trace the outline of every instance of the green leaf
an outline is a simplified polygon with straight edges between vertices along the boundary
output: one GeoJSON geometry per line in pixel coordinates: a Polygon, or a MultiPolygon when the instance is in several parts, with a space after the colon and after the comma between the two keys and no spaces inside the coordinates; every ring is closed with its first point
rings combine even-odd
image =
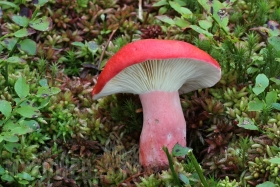
{"type": "Polygon", "coordinates": [[[2,132],[0,135],[0,142],[4,140],[8,142],[18,142],[19,140],[18,136],[17,136],[10,132],[2,132]]]}
{"type": "Polygon", "coordinates": [[[186,6],[187,4],[188,3],[184,0],[175,0],[173,1],[177,3],[181,6],[186,6]]]}
{"type": "Polygon", "coordinates": [[[14,179],[11,175],[7,174],[5,174],[1,176],[1,179],[4,181],[10,182],[14,181],[14,179]]]}
{"type": "Polygon", "coordinates": [[[256,187],[275,187],[277,186],[273,183],[269,181],[267,181],[263,183],[257,185],[256,187]]]}
{"type": "Polygon", "coordinates": [[[17,47],[21,50],[29,54],[30,55],[35,55],[37,51],[36,43],[33,40],[29,39],[25,39],[23,40],[19,43],[17,47]]]}
{"type": "Polygon", "coordinates": [[[33,20],[29,23],[29,26],[34,29],[36,30],[43,31],[49,31],[52,27],[52,19],[48,17],[44,16],[44,17],[33,20]]]}
{"type": "Polygon", "coordinates": [[[189,179],[188,178],[188,177],[181,173],[179,173],[179,179],[185,184],[189,185],[190,183],[189,179]]]}
{"type": "Polygon", "coordinates": [[[280,103],[273,103],[272,106],[273,108],[280,111],[280,103]]]}
{"type": "Polygon", "coordinates": [[[267,107],[268,106],[272,106],[273,103],[276,103],[277,99],[277,92],[275,91],[271,91],[267,93],[266,96],[266,100],[265,98],[266,102],[267,107]]]}
{"type": "Polygon", "coordinates": [[[162,15],[166,13],[168,9],[166,6],[164,6],[160,8],[158,12],[159,15],[162,15]]]}
{"type": "Polygon", "coordinates": [[[199,23],[199,25],[202,29],[207,30],[212,27],[212,22],[205,20],[200,20],[199,23]]]}
{"type": "Polygon", "coordinates": [[[33,132],[33,129],[26,125],[21,125],[11,130],[11,134],[12,133],[18,136],[19,135],[23,135],[28,133],[33,132]]]}
{"type": "Polygon", "coordinates": [[[192,149],[187,147],[183,147],[179,144],[177,144],[179,143],[175,144],[172,150],[172,155],[175,156],[184,156],[188,154],[191,149],[192,151],[192,149]]]}
{"type": "Polygon", "coordinates": [[[236,125],[238,126],[245,129],[250,130],[258,130],[258,128],[250,118],[242,118],[238,121],[240,122],[236,125]]]}
{"type": "Polygon", "coordinates": [[[255,67],[252,67],[252,66],[248,68],[247,71],[248,74],[253,74],[257,72],[258,70],[259,72],[259,68],[255,67]]]}
{"type": "Polygon", "coordinates": [[[87,8],[88,6],[88,4],[89,0],[79,0],[77,1],[78,7],[87,8]]]}
{"type": "Polygon", "coordinates": [[[14,135],[10,135],[12,136],[5,136],[4,139],[5,141],[15,143],[13,142],[18,142],[19,140],[18,136],[14,135]]]}
{"type": "Polygon", "coordinates": [[[275,83],[277,84],[275,85],[280,85],[280,80],[274,77],[273,77],[269,79],[275,83]]]}
{"type": "Polygon", "coordinates": [[[3,126],[3,131],[9,131],[10,133],[11,129],[13,129],[19,126],[19,124],[14,122],[13,120],[8,120],[3,126]]]}
{"type": "Polygon", "coordinates": [[[253,87],[253,92],[257,95],[258,95],[264,91],[268,86],[269,84],[269,80],[266,76],[265,74],[259,74],[256,78],[256,82],[254,88],[253,87]]]}
{"type": "Polygon", "coordinates": [[[39,84],[43,87],[48,87],[48,84],[47,79],[41,79],[39,82],[39,84]]]}
{"type": "Polygon", "coordinates": [[[206,11],[207,12],[210,14],[210,5],[208,1],[209,0],[198,0],[198,1],[200,4],[206,11]]]}
{"type": "Polygon", "coordinates": [[[280,30],[278,28],[278,23],[273,26],[272,27],[271,23],[270,26],[267,27],[270,27],[269,32],[268,31],[269,36],[273,37],[274,36],[279,36],[280,34],[280,30]],[[272,28],[273,27],[273,30],[272,28]]]}
{"type": "Polygon", "coordinates": [[[15,46],[17,42],[17,38],[8,38],[4,39],[4,41],[2,43],[2,45],[6,47],[8,50],[12,50],[14,46],[15,46]]]}
{"type": "Polygon", "coordinates": [[[25,63],[26,61],[16,56],[11,56],[13,57],[9,57],[6,61],[9,63],[17,63],[17,64],[21,63],[25,63]]]}
{"type": "Polygon", "coordinates": [[[19,149],[21,149],[22,146],[20,145],[22,144],[16,143],[9,142],[9,143],[4,144],[4,148],[11,153],[17,153],[19,149]]]}
{"type": "Polygon", "coordinates": [[[72,42],[71,44],[75,46],[81,47],[85,47],[85,44],[81,42],[72,42]]]}
{"type": "Polygon", "coordinates": [[[51,97],[47,97],[46,99],[45,97],[38,107],[38,109],[44,108],[45,107],[49,104],[51,97]]]}
{"type": "Polygon", "coordinates": [[[5,173],[5,169],[0,165],[0,175],[3,175],[5,173]]]}
{"type": "Polygon", "coordinates": [[[184,29],[188,27],[188,26],[191,24],[184,19],[182,18],[175,17],[174,20],[175,24],[180,27],[184,29]]]}
{"type": "Polygon", "coordinates": [[[191,28],[197,32],[201,34],[203,34],[209,37],[212,37],[213,35],[213,34],[207,31],[196,25],[190,25],[190,29],[191,28]]]}
{"type": "Polygon", "coordinates": [[[38,108],[32,106],[26,105],[24,106],[22,106],[16,109],[16,112],[23,116],[23,117],[30,118],[34,118],[38,117],[40,113],[39,114],[38,108]]]}
{"type": "Polygon", "coordinates": [[[280,47],[279,42],[280,44],[280,37],[278,36],[273,36],[268,38],[268,42],[274,47],[276,51],[280,51],[280,47]]]}
{"type": "Polygon", "coordinates": [[[192,13],[188,8],[182,7],[181,6],[179,3],[171,1],[169,1],[170,6],[176,11],[180,14],[183,15],[192,15],[192,13]]]}
{"type": "Polygon", "coordinates": [[[160,15],[155,17],[163,22],[167,23],[171,25],[175,25],[175,22],[173,21],[174,20],[169,17],[165,15],[160,15]]]}
{"type": "Polygon", "coordinates": [[[12,108],[11,104],[9,104],[11,103],[5,100],[0,100],[0,112],[6,117],[7,117],[11,114],[12,108]]]}
{"type": "Polygon", "coordinates": [[[26,97],[29,93],[29,86],[26,82],[26,80],[22,77],[20,77],[16,82],[14,88],[17,94],[20,98],[22,98],[26,97]]]}
{"type": "Polygon", "coordinates": [[[157,2],[152,5],[153,7],[157,7],[165,5],[169,5],[168,4],[167,0],[161,0],[157,2]]]}
{"type": "Polygon", "coordinates": [[[280,158],[279,157],[277,158],[273,158],[269,159],[269,163],[270,162],[274,164],[280,164],[280,158]]]}
{"type": "Polygon", "coordinates": [[[5,1],[0,1],[0,5],[5,5],[15,8],[17,10],[19,10],[19,6],[11,2],[5,1]]]}
{"type": "Polygon", "coordinates": [[[248,130],[258,130],[258,127],[256,125],[250,124],[246,124],[248,125],[238,125],[238,126],[248,130]]]}
{"type": "Polygon", "coordinates": [[[225,7],[221,2],[216,0],[217,1],[213,1],[213,16],[218,22],[220,26],[227,30],[227,26],[229,21],[229,15],[226,11],[225,7]]]}
{"type": "Polygon", "coordinates": [[[25,172],[20,172],[22,173],[18,173],[16,176],[20,178],[25,180],[30,181],[34,180],[36,178],[33,177],[29,174],[25,172]]]}
{"type": "Polygon", "coordinates": [[[18,181],[19,184],[23,184],[25,186],[30,183],[26,180],[18,180],[18,181]]]}
{"type": "Polygon", "coordinates": [[[35,131],[41,128],[40,127],[40,126],[38,122],[34,120],[25,120],[21,122],[20,123],[21,127],[25,127],[24,131],[21,132],[25,132],[24,134],[35,131]]]}
{"type": "Polygon", "coordinates": [[[24,16],[14,15],[13,14],[12,19],[17,25],[24,27],[28,26],[29,20],[28,18],[24,16]]]}
{"type": "Polygon", "coordinates": [[[39,87],[36,95],[38,97],[46,97],[57,94],[58,93],[61,91],[59,88],[55,87],[39,87]]]}
{"type": "Polygon", "coordinates": [[[28,36],[33,34],[37,32],[33,29],[29,28],[23,28],[19,30],[14,33],[14,36],[19,38],[28,36]]]}
{"type": "Polygon", "coordinates": [[[0,52],[1,54],[4,49],[4,46],[0,43],[0,52]]]}
{"type": "Polygon", "coordinates": [[[263,102],[257,99],[253,101],[252,101],[249,102],[248,106],[248,110],[251,111],[262,111],[263,110],[265,105],[264,104],[263,102]]]}
{"type": "Polygon", "coordinates": [[[92,54],[93,55],[97,52],[98,48],[98,45],[93,41],[89,41],[87,44],[87,46],[89,50],[92,54]]]}
{"type": "Polygon", "coordinates": [[[104,35],[111,33],[112,31],[108,29],[109,30],[104,30],[106,29],[103,30],[102,29],[100,33],[102,34],[106,34],[104,35]]]}

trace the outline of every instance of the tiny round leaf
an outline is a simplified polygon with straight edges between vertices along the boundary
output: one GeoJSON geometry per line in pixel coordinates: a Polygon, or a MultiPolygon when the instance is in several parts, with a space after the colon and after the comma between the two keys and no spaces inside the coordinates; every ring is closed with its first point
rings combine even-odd
{"type": "Polygon", "coordinates": [[[35,55],[37,51],[36,43],[33,40],[29,39],[24,39],[24,40],[20,42],[17,46],[19,49],[29,54],[30,55],[35,55]]]}

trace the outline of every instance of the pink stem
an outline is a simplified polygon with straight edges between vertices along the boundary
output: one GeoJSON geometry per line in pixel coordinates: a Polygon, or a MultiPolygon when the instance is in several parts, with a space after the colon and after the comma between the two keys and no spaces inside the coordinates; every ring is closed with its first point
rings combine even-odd
{"type": "Polygon", "coordinates": [[[166,155],[164,151],[162,150],[163,146],[166,146],[170,152],[175,144],[178,143],[183,146],[186,146],[186,124],[182,110],[179,96],[178,91],[172,92],[154,91],[149,93],[141,94],[140,97],[143,109],[144,118],[144,122],[142,131],[140,139],[140,157],[139,155],[140,163],[145,167],[159,167],[159,168],[168,166],[168,160],[166,155]]]}

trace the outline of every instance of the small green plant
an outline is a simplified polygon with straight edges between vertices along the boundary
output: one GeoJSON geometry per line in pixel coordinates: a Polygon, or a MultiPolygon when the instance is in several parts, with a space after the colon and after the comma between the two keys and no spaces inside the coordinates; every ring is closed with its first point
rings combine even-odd
{"type": "Polygon", "coordinates": [[[86,8],[88,5],[89,0],[77,0],[77,3],[79,7],[81,7],[86,8]]]}
{"type": "Polygon", "coordinates": [[[228,27],[229,19],[229,15],[226,10],[229,9],[235,1],[235,0],[228,1],[224,3],[216,0],[211,3],[207,0],[199,0],[198,2],[207,14],[209,16],[204,17],[195,24],[191,23],[194,16],[193,12],[189,9],[185,7],[187,4],[186,2],[178,0],[171,1],[161,0],[152,6],[162,6],[160,9],[160,13],[164,13],[170,8],[174,9],[181,17],[175,16],[175,18],[171,18],[165,15],[161,15],[157,16],[158,19],[173,26],[177,26],[183,29],[190,28],[198,33],[202,34],[212,39],[216,32],[220,33],[221,30],[224,34],[228,35],[229,28],[228,27]]]}
{"type": "Polygon", "coordinates": [[[265,92],[269,85],[269,80],[266,75],[262,74],[260,74],[256,77],[256,81],[255,85],[252,89],[253,93],[257,96],[254,100],[249,102],[248,106],[248,110],[251,111],[255,111],[262,112],[263,114],[263,121],[266,122],[267,122],[269,115],[272,109],[276,109],[279,110],[279,103],[277,103],[277,91],[272,90],[274,91],[265,92]]]}
{"type": "MultiPolygon", "coordinates": [[[[50,100],[50,97],[60,92],[60,88],[49,87],[46,79],[42,79],[36,93],[31,93],[29,85],[24,77],[19,77],[15,83],[14,88],[16,95],[12,100],[13,101],[1,99],[0,102],[0,111],[3,116],[0,119],[0,160],[2,160],[8,156],[22,154],[20,159],[25,159],[25,157],[32,158],[32,154],[37,150],[38,146],[36,145],[30,145],[26,144],[24,136],[30,133],[38,131],[40,128],[39,122],[46,123],[44,119],[40,117],[41,113],[40,110],[46,106],[47,106],[50,100]]],[[[35,179],[27,173],[23,172],[19,173],[14,176],[8,173],[3,166],[0,169],[1,180],[8,182],[16,182],[20,184],[28,184],[28,180],[29,182],[35,179]]],[[[40,143],[45,143],[41,141],[49,139],[44,136],[42,140],[34,139],[40,143]]]]}
{"type": "MultiPolygon", "coordinates": [[[[14,175],[8,171],[0,165],[0,172],[1,180],[6,181],[12,183],[16,182],[20,186],[24,185],[24,186],[28,184],[32,181],[36,180],[36,178],[25,172],[21,172],[16,174],[17,175],[14,175]]],[[[1,187],[2,187],[1,183],[0,186],[1,187]]]]}
{"type": "Polygon", "coordinates": [[[272,158],[268,161],[274,164],[280,164],[280,157],[275,157],[277,158],[272,158]]]}
{"type": "Polygon", "coordinates": [[[79,42],[73,42],[72,45],[77,47],[78,48],[78,52],[76,53],[77,57],[78,58],[82,57],[91,58],[92,61],[97,51],[99,46],[93,41],[88,41],[90,42],[85,41],[85,43],[79,42]]]}
{"type": "Polygon", "coordinates": [[[30,93],[30,88],[26,81],[22,76],[16,82],[14,88],[16,93],[18,97],[14,98],[12,103],[6,100],[0,100],[0,112],[5,116],[0,121],[1,132],[0,137],[1,150],[4,148],[11,152],[15,152],[20,146],[19,142],[19,136],[32,132],[40,128],[38,122],[34,120],[44,121],[40,116],[40,110],[46,106],[49,102],[51,96],[57,94],[61,89],[53,87],[48,87],[45,78],[40,81],[41,86],[38,89],[37,93],[35,94],[30,93]],[[34,102],[34,100],[38,100],[39,97],[41,101],[38,103],[34,102]]]}
{"type": "Polygon", "coordinates": [[[241,164],[243,168],[245,168],[247,161],[247,151],[249,150],[251,143],[250,145],[250,141],[248,137],[241,137],[239,140],[238,144],[240,147],[241,152],[240,157],[241,155],[242,164],[241,164]]]}
{"type": "Polygon", "coordinates": [[[161,181],[157,179],[156,178],[154,174],[153,174],[149,176],[140,177],[141,182],[140,183],[136,183],[136,186],[139,187],[144,187],[142,186],[149,187],[154,187],[159,186],[161,185],[161,181]]]}
{"type": "MultiPolygon", "coordinates": [[[[269,85],[269,80],[265,74],[260,74],[256,77],[256,81],[254,86],[252,89],[253,94],[257,95],[256,96],[255,98],[248,103],[248,111],[253,112],[261,112],[261,120],[263,123],[267,123],[272,110],[280,110],[280,105],[277,101],[278,97],[278,92],[275,90],[269,91],[265,91],[268,89],[269,85]]],[[[237,126],[250,130],[260,130],[256,123],[255,119],[251,119],[248,117],[243,117],[237,116],[238,123],[237,126]]]]}
{"type": "Polygon", "coordinates": [[[238,187],[239,185],[239,183],[235,180],[237,179],[235,179],[231,181],[227,175],[226,178],[222,180],[221,179],[217,185],[217,187],[238,187]]]}
{"type": "MultiPolygon", "coordinates": [[[[65,64],[65,73],[68,75],[73,76],[77,76],[81,72],[81,68],[82,64],[86,64],[86,60],[89,63],[95,60],[94,59],[94,58],[98,50],[98,45],[93,41],[88,41],[90,42],[85,41],[85,43],[79,42],[72,42],[72,45],[77,48],[76,52],[74,49],[72,50],[67,51],[66,54],[59,59],[58,62],[61,63],[65,64]]],[[[92,64],[87,64],[88,66],[92,64]]]]}
{"type": "MultiPolygon", "coordinates": [[[[9,86],[9,65],[16,64],[20,64],[26,61],[22,57],[21,59],[20,55],[15,55],[16,48],[22,53],[32,56],[36,54],[37,49],[36,42],[29,37],[39,31],[47,31],[51,29],[52,24],[52,20],[48,17],[45,16],[41,17],[39,13],[40,8],[48,1],[46,0],[40,0],[36,3],[34,3],[35,9],[33,13],[27,12],[29,13],[22,13],[23,11],[18,15],[16,14],[12,15],[11,18],[14,23],[10,25],[10,30],[13,31],[5,35],[0,38],[0,51],[7,50],[9,51],[7,57],[0,60],[0,65],[1,69],[0,73],[4,75],[5,79],[6,86],[9,86]]],[[[18,10],[21,9],[15,4],[1,1],[1,3],[14,7],[18,10]]],[[[22,8],[26,8],[24,5],[22,8]]]]}

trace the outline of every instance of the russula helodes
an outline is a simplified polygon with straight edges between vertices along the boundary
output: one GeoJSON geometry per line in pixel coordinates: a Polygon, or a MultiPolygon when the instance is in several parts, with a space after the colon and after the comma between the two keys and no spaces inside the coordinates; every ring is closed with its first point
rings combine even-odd
{"type": "Polygon", "coordinates": [[[147,39],[145,40],[139,40],[126,45],[110,58],[100,75],[97,82],[92,91],[93,98],[97,99],[111,94],[120,93],[128,93],[139,94],[143,110],[143,128],[141,133],[139,157],[141,165],[145,167],[164,167],[168,165],[168,160],[162,148],[166,146],[170,152],[176,143],[186,147],[186,124],[182,110],[180,101],[179,94],[185,93],[202,88],[210,87],[216,84],[221,78],[221,70],[219,64],[210,55],[196,47],[186,42],[170,40],[147,39]]]}

